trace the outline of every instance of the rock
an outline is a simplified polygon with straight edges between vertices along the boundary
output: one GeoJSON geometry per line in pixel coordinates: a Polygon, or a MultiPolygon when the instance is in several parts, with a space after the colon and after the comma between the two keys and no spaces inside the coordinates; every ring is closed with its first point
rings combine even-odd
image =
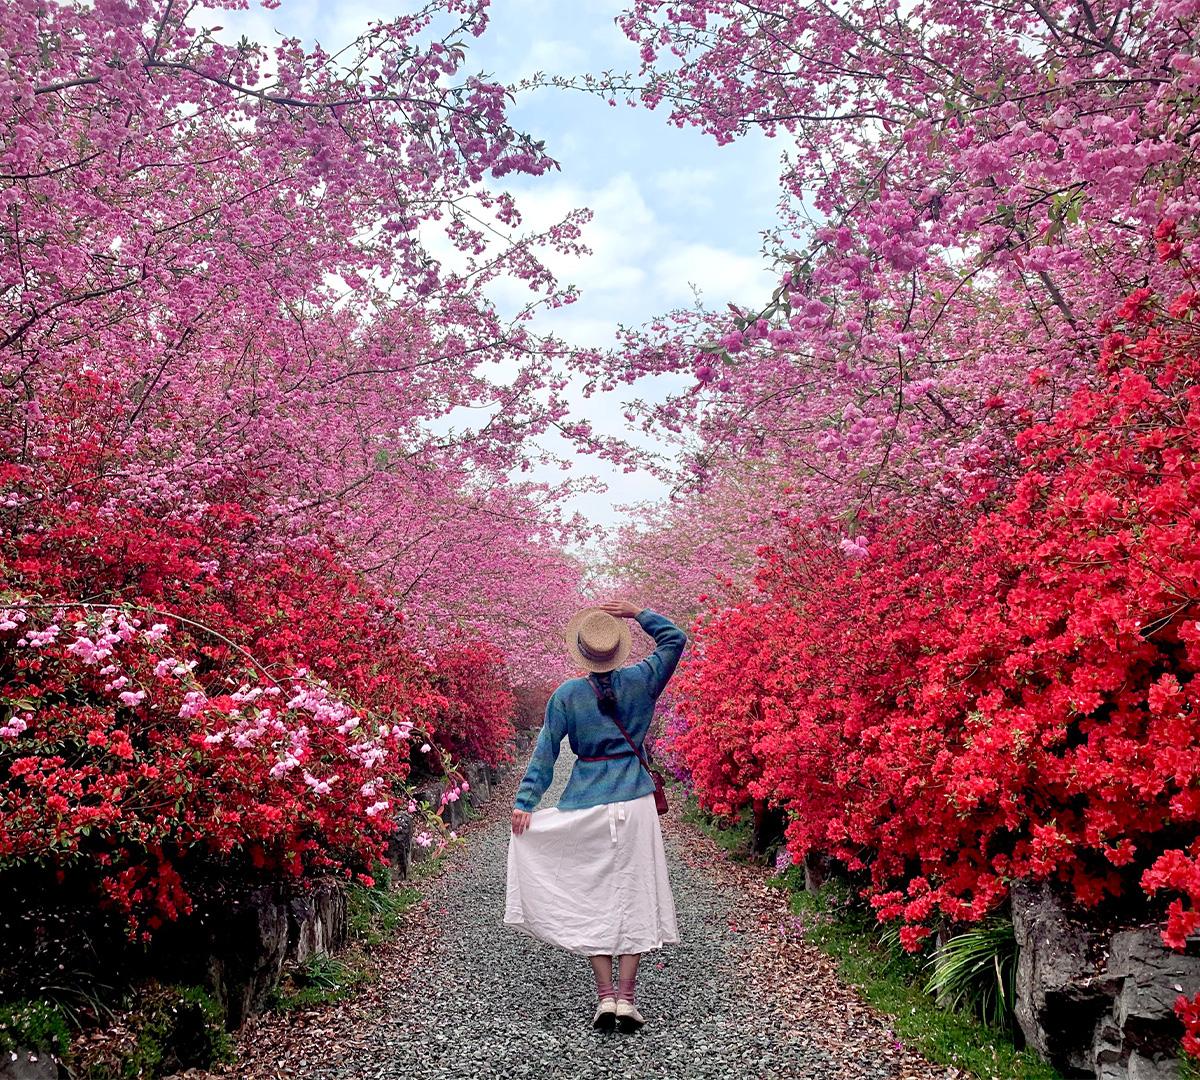
{"type": "Polygon", "coordinates": [[[466,819],[465,806],[465,800],[461,795],[459,798],[444,804],[440,813],[447,826],[452,829],[456,829],[463,825],[466,819]]]}
{"type": "Polygon", "coordinates": [[[811,851],[804,858],[804,879],[806,892],[815,893],[823,886],[828,877],[828,863],[824,856],[817,852],[811,851]]]}
{"type": "Polygon", "coordinates": [[[482,762],[467,762],[462,765],[462,772],[469,785],[469,789],[466,795],[467,800],[471,806],[477,808],[487,803],[491,796],[491,783],[488,777],[487,767],[482,762]]]}
{"type": "Polygon", "coordinates": [[[1050,887],[1018,884],[1011,889],[1012,910],[1019,955],[1016,976],[1016,1018],[1027,1043],[1065,1072],[1095,1076],[1095,1057],[1098,1026],[1112,999],[1112,985],[1097,971],[1103,943],[1102,936],[1071,917],[1050,887]]]}
{"type": "Polygon", "coordinates": [[[421,864],[433,856],[435,849],[433,846],[423,846],[415,842],[414,843],[411,850],[411,861],[413,865],[421,864]]]}
{"type": "MultiPolygon", "coordinates": [[[[424,804],[434,812],[438,810],[442,788],[442,781],[434,778],[422,783],[413,790],[413,798],[419,805],[424,804]]],[[[411,855],[411,863],[419,863],[431,856],[434,850],[433,846],[426,847],[416,843],[416,836],[423,832],[429,831],[425,824],[424,813],[420,812],[413,816],[411,824],[413,839],[410,849],[411,855]]]]}
{"type": "Polygon", "coordinates": [[[1183,1029],[1173,1010],[1180,993],[1190,996],[1200,993],[1200,957],[1172,952],[1162,944],[1157,926],[1137,926],[1104,933],[1071,914],[1049,888],[1018,885],[1012,891],[1012,911],[1019,949],[1016,1015],[1027,1042],[1067,1075],[1095,1077],[1099,1080],[1172,1080],[1179,1076],[1179,1042],[1183,1029]]]}
{"type": "Polygon", "coordinates": [[[1123,1055],[1122,1039],[1120,1030],[1109,1015],[1101,1018],[1095,1029],[1092,1051],[1092,1059],[1095,1064],[1095,1074],[1099,1080],[1121,1080],[1125,1075],[1125,1064],[1122,1059],[1123,1055]]]}
{"type": "Polygon", "coordinates": [[[263,1008],[288,962],[302,963],[314,954],[335,952],[345,944],[348,931],[345,893],[339,880],[329,878],[317,880],[309,890],[295,896],[279,886],[262,886],[233,901],[227,910],[215,912],[209,920],[208,984],[225,1010],[230,1029],[239,1028],[249,1016],[263,1008]]]}
{"type": "Polygon", "coordinates": [[[408,879],[412,860],[413,817],[406,812],[399,812],[394,816],[395,828],[389,839],[387,855],[389,864],[401,879],[408,879]]]}
{"type": "Polygon", "coordinates": [[[1178,1049],[1183,1028],[1174,1011],[1174,1003],[1181,993],[1190,997],[1200,993],[1200,957],[1174,952],[1163,945],[1158,927],[1146,926],[1120,931],[1113,935],[1109,948],[1108,974],[1120,981],[1112,1012],[1112,1024],[1120,1032],[1128,1080],[1168,1080],[1179,1075],[1178,1049]]]}
{"type": "Polygon", "coordinates": [[[449,828],[456,829],[465,823],[465,807],[463,798],[442,804],[442,795],[450,786],[444,777],[435,777],[427,780],[414,789],[413,796],[418,803],[426,803],[433,812],[438,813],[449,828]]]}
{"type": "Polygon", "coordinates": [[[1152,1058],[1133,1052],[1129,1058],[1124,1076],[1129,1080],[1177,1080],[1181,1076],[1179,1060],[1169,1055],[1158,1055],[1152,1058]]]}
{"type": "Polygon", "coordinates": [[[444,781],[440,778],[427,778],[413,789],[413,798],[418,804],[425,803],[434,813],[438,811],[441,793],[444,789],[444,781]]]}
{"type": "Polygon", "coordinates": [[[218,889],[205,897],[191,917],[166,928],[156,938],[146,958],[146,972],[164,983],[205,986],[224,1012],[230,1030],[239,1028],[250,1016],[264,1008],[287,963],[302,963],[315,954],[336,952],[344,946],[349,932],[344,885],[338,878],[317,878],[303,887],[278,882],[240,891],[218,889]]]}
{"type": "Polygon", "coordinates": [[[1200,958],[1174,952],[1162,943],[1158,928],[1149,926],[1119,932],[1113,935],[1110,943],[1108,969],[1109,974],[1122,980],[1115,1010],[1115,1019],[1121,1029],[1161,1024],[1175,1030],[1174,1003],[1181,993],[1189,997],[1200,993],[1200,958]]]}
{"type": "Polygon", "coordinates": [[[288,936],[287,961],[301,963],[316,954],[329,954],[339,951],[346,943],[348,932],[346,897],[343,886],[337,879],[325,878],[315,882],[310,891],[292,898],[288,904],[288,936]]]}
{"type": "Polygon", "coordinates": [[[279,982],[288,953],[289,939],[289,914],[276,886],[265,886],[254,890],[233,902],[227,911],[217,913],[210,923],[211,931],[208,982],[225,1011],[230,1028],[235,1031],[251,1015],[263,1007],[269,994],[279,982]]]}
{"type": "Polygon", "coordinates": [[[57,1080],[60,1075],[59,1066],[50,1051],[26,1048],[19,1048],[0,1054],[0,1080],[57,1080]]]}

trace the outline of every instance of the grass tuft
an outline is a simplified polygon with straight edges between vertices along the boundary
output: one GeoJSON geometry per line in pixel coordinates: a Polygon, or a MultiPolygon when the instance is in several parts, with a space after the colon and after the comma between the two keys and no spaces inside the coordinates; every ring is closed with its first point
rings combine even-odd
{"type": "Polygon", "coordinates": [[[925,965],[930,973],[924,989],[942,1005],[979,1016],[988,1027],[1013,1031],[1018,950],[1013,925],[1010,919],[1001,916],[971,927],[947,940],[935,949],[925,965]]]}
{"type": "Polygon", "coordinates": [[[681,799],[681,817],[683,821],[696,827],[732,857],[749,861],[752,855],[752,823],[748,811],[743,809],[736,818],[721,817],[701,809],[694,796],[684,797],[682,785],[669,790],[669,798],[673,797],[681,799]]]}
{"type": "Polygon", "coordinates": [[[414,858],[410,865],[408,879],[414,882],[423,882],[437,876],[440,872],[444,865],[446,856],[442,853],[425,855],[418,859],[414,858]]]}
{"type": "Polygon", "coordinates": [[[336,957],[325,954],[316,954],[287,972],[268,1000],[270,1007],[277,1011],[287,1011],[308,1008],[335,1002],[348,996],[370,976],[365,956],[352,949],[344,957],[336,957]]]}
{"type": "Polygon", "coordinates": [[[0,1052],[10,1053],[19,1049],[29,1049],[49,1051],[60,1057],[65,1057],[69,1051],[70,1035],[68,1021],[61,1008],[51,1002],[40,1000],[22,1000],[0,1006],[0,1052]]]}
{"type": "Polygon", "coordinates": [[[372,887],[351,884],[347,889],[347,907],[350,938],[372,946],[390,936],[400,923],[405,913],[420,900],[420,891],[410,887],[392,888],[385,884],[372,887]]]}

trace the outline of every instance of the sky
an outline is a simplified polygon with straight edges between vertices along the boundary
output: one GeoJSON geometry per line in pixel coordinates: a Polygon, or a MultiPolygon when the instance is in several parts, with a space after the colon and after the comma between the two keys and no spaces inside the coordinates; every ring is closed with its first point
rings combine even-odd
{"type": "MultiPolygon", "coordinates": [[[[581,260],[550,260],[555,273],[581,290],[579,300],[565,308],[538,314],[533,329],[556,334],[574,346],[610,346],[617,325],[635,326],[671,309],[694,304],[697,290],[707,306],[721,308],[731,301],[762,307],[778,280],[761,255],[761,233],[776,220],[780,145],[756,133],[725,147],[694,129],[679,129],[668,122],[666,112],[609,105],[588,94],[548,88],[521,94],[509,114],[516,127],[542,140],[561,168],[545,177],[505,179],[530,227],[546,226],[574,207],[588,206],[594,214],[582,237],[594,254],[581,260]]],[[[471,43],[466,70],[485,73],[507,84],[538,71],[561,75],[637,68],[637,49],[612,22],[621,9],[620,0],[492,0],[489,31],[471,43]]],[[[309,42],[317,40],[330,52],[354,38],[371,19],[395,16],[397,6],[351,0],[286,0],[278,10],[228,13],[226,29],[267,43],[280,31],[309,42]]],[[[603,529],[622,521],[621,505],[664,496],[664,485],[645,473],[628,474],[587,456],[575,458],[569,475],[597,477],[608,491],[580,495],[571,505],[603,529]]],[[[621,403],[625,397],[661,395],[671,388],[668,381],[586,401],[574,390],[571,401],[601,434],[628,434],[621,403]]],[[[502,310],[524,302],[529,295],[501,288],[493,296],[502,310]]],[[[543,471],[537,478],[562,480],[563,472],[543,471]]]]}

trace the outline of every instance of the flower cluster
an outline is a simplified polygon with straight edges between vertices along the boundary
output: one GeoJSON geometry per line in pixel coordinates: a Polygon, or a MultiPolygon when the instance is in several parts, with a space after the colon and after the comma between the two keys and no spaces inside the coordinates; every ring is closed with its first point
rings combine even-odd
{"type": "MultiPolygon", "coordinates": [[[[492,765],[498,765],[511,760],[511,739],[515,733],[514,720],[516,705],[503,654],[499,649],[481,640],[470,641],[459,638],[440,645],[436,658],[435,683],[445,702],[432,725],[440,745],[457,759],[482,761],[492,765]]],[[[467,785],[464,780],[461,786],[465,792],[467,785]]]]}

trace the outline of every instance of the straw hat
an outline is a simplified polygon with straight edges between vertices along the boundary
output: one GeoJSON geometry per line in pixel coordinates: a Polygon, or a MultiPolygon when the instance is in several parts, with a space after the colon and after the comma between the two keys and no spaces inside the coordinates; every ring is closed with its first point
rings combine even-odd
{"type": "Polygon", "coordinates": [[[584,670],[599,673],[611,671],[621,666],[627,658],[631,649],[631,635],[627,623],[600,609],[588,608],[577,613],[568,623],[564,635],[568,651],[575,662],[584,670]]]}

